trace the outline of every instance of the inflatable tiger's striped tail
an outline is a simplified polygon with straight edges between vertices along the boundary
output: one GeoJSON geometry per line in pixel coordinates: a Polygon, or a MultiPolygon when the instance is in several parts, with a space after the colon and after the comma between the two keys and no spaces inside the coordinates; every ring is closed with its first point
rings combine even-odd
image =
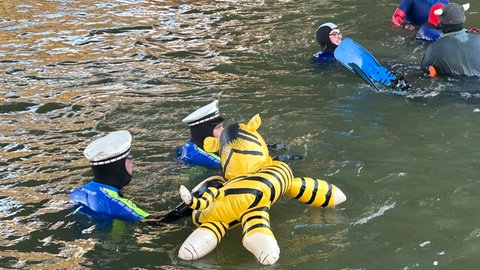
{"type": "Polygon", "coordinates": [[[206,209],[215,198],[217,198],[220,193],[220,189],[213,187],[209,187],[202,195],[200,198],[192,197],[192,200],[191,205],[189,205],[190,208],[194,210],[202,210],[206,209]]]}
{"type": "MultiPolygon", "coordinates": [[[[187,203],[188,207],[195,210],[202,210],[208,207],[210,203],[219,195],[219,189],[225,184],[225,179],[221,176],[211,176],[203,181],[193,188],[191,194],[186,196],[191,200],[190,204],[187,203]]],[[[189,193],[189,190],[184,191],[189,193]]]]}

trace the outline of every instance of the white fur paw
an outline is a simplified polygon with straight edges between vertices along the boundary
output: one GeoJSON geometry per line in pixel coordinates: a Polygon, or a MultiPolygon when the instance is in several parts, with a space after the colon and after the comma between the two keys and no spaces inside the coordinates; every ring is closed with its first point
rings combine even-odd
{"type": "Polygon", "coordinates": [[[196,229],[184,242],[180,248],[178,253],[178,257],[183,260],[194,260],[200,258],[204,256],[213,250],[217,245],[217,240],[215,234],[210,231],[205,230],[201,229],[196,229]]]}
{"type": "Polygon", "coordinates": [[[192,204],[192,196],[190,192],[185,186],[181,185],[179,190],[180,196],[182,200],[185,204],[190,205],[192,204]]]}
{"type": "Polygon", "coordinates": [[[254,254],[257,259],[261,264],[266,265],[271,265],[277,262],[279,258],[280,253],[280,249],[275,238],[271,236],[261,233],[253,233],[253,234],[243,239],[243,243],[244,247],[248,250],[253,254],[254,254]]]}

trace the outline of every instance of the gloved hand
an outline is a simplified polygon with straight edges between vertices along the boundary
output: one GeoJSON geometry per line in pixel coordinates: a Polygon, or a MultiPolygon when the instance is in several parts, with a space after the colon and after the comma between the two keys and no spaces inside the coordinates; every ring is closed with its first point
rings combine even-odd
{"type": "Polygon", "coordinates": [[[416,28],[414,25],[407,23],[403,24],[402,25],[402,26],[404,29],[413,31],[417,29],[416,28]]]}
{"type": "Polygon", "coordinates": [[[397,27],[402,27],[402,25],[403,21],[406,16],[405,12],[398,8],[397,7],[393,15],[392,16],[392,23],[397,27]]]}
{"type": "Polygon", "coordinates": [[[411,91],[412,89],[411,85],[405,80],[403,76],[399,76],[398,78],[393,81],[392,81],[391,85],[392,89],[399,91],[411,91]]]}
{"type": "Polygon", "coordinates": [[[161,225],[167,223],[172,223],[185,217],[190,216],[191,216],[193,210],[189,208],[186,204],[182,202],[173,209],[172,209],[165,213],[156,214],[148,216],[144,219],[143,218],[142,222],[150,225],[161,225]]]}

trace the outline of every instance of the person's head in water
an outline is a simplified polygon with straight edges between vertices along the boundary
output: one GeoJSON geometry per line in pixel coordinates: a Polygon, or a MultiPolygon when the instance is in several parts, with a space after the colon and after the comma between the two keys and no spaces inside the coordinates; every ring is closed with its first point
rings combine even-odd
{"type": "Polygon", "coordinates": [[[219,108],[219,104],[218,100],[214,100],[214,101],[198,109],[183,119],[182,122],[186,124],[190,127],[191,137],[190,141],[194,143],[200,148],[204,150],[204,141],[206,137],[212,136],[218,138],[223,130],[223,126],[224,118],[220,116],[219,108]]]}
{"type": "Polygon", "coordinates": [[[323,24],[317,29],[316,34],[316,39],[319,44],[321,47],[322,51],[327,52],[333,52],[336,48],[341,42],[342,38],[342,35],[337,25],[333,24],[335,23],[328,22],[323,24]]]}
{"type": "Polygon", "coordinates": [[[94,181],[114,187],[120,190],[131,182],[133,167],[133,157],[130,152],[130,148],[132,140],[131,134],[125,130],[121,131],[112,132],[105,136],[94,141],[87,146],[83,152],[85,156],[90,162],[94,177],[94,181]]]}
{"type": "Polygon", "coordinates": [[[455,32],[463,29],[463,25],[466,20],[465,13],[469,8],[469,4],[460,5],[455,3],[450,3],[445,5],[439,9],[435,10],[434,14],[438,16],[440,21],[440,25],[443,33],[455,32]]]}

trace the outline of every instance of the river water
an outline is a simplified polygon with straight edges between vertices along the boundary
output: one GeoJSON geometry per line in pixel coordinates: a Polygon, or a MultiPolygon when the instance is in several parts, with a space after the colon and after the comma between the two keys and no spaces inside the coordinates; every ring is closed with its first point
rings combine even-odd
{"type": "MultiPolygon", "coordinates": [[[[13,269],[424,269],[472,269],[477,267],[480,253],[480,218],[477,207],[480,190],[478,142],[480,138],[479,79],[430,79],[422,76],[418,68],[424,47],[413,40],[414,33],[392,29],[390,19],[397,1],[288,1],[127,1],[64,0],[38,1],[2,0],[0,4],[0,177],[0,268],[13,269]],[[134,180],[123,192],[139,206],[150,212],[163,212],[179,203],[178,187],[182,184],[192,187],[201,180],[218,172],[183,165],[175,159],[175,148],[189,139],[189,131],[180,119],[214,99],[220,99],[220,108],[228,123],[245,122],[258,112],[263,117],[260,132],[268,142],[284,142],[289,147],[287,152],[304,156],[304,160],[288,161],[295,174],[325,179],[341,188],[349,198],[343,205],[329,209],[314,208],[285,197],[271,208],[271,223],[281,250],[280,260],[274,266],[264,267],[241,245],[241,231],[232,229],[212,253],[194,263],[177,259],[177,249],[195,227],[189,219],[163,226],[117,222],[110,224],[93,224],[69,212],[68,195],[71,190],[87,182],[92,174],[82,151],[94,137],[115,130],[128,129],[134,137],[132,148],[135,157],[134,180]],[[312,64],[309,57],[319,49],[314,37],[315,29],[326,20],[340,24],[345,37],[353,38],[373,53],[382,64],[404,75],[414,86],[427,88],[439,94],[426,98],[408,98],[374,92],[356,76],[338,64],[320,67],[312,64]]],[[[480,26],[480,6],[473,4],[467,15],[467,27],[480,26]]]]}

